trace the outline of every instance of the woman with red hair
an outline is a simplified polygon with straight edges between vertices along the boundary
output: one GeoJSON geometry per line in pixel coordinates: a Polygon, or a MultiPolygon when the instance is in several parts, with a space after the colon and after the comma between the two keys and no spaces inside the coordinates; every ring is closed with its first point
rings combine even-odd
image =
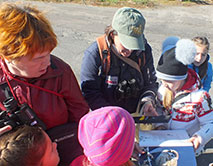
{"type": "MultiPolygon", "coordinates": [[[[49,22],[45,17],[42,12],[31,6],[13,3],[2,3],[0,9],[0,106],[1,110],[5,110],[3,103],[8,97],[5,92],[5,89],[9,89],[10,98],[11,96],[17,101],[18,105],[27,104],[45,124],[48,129],[69,123],[75,124],[79,121],[81,117],[89,111],[88,105],[84,100],[75,76],[70,66],[60,59],[50,53],[57,45],[57,38],[49,22]]],[[[68,164],[76,157],[82,153],[81,148],[78,144],[77,137],[74,136],[70,147],[64,144],[59,145],[59,153],[62,163],[64,162],[68,164]],[[69,156],[67,161],[64,161],[63,155],[69,152],[69,156]]],[[[57,134],[63,134],[64,130],[61,131],[57,134]]]]}

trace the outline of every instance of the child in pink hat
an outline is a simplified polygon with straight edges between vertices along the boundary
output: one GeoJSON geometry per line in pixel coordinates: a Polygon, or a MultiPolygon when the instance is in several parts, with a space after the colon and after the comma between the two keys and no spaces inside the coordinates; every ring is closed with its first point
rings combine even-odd
{"type": "Polygon", "coordinates": [[[79,123],[78,136],[79,141],[82,146],[84,150],[84,155],[80,156],[73,161],[69,166],[130,166],[134,164],[129,160],[132,154],[134,146],[135,131],[135,127],[134,120],[128,112],[122,108],[109,106],[110,107],[103,107],[94,111],[89,113],[82,117],[79,123]]]}

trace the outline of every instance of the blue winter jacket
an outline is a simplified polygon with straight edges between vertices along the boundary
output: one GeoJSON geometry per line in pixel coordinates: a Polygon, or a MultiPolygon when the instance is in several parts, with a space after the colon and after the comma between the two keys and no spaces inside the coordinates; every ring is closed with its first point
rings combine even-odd
{"type": "MultiPolygon", "coordinates": [[[[101,60],[100,56],[97,42],[95,42],[85,51],[81,68],[81,88],[84,96],[89,105],[92,110],[102,107],[107,106],[118,106],[122,107],[127,110],[131,113],[135,112],[139,99],[146,97],[153,97],[156,93],[158,86],[156,82],[155,69],[154,70],[152,51],[150,46],[146,42],[145,49],[145,61],[142,61],[146,64],[140,66],[142,74],[132,67],[120,59],[111,51],[110,54],[111,59],[110,62],[110,69],[108,74],[106,76],[103,70],[101,64],[101,60]],[[135,78],[140,89],[138,93],[133,97],[129,97],[128,99],[119,99],[117,96],[118,84],[125,80],[132,80],[130,79],[135,78]]],[[[133,51],[129,58],[130,58],[136,62],[138,62],[138,58],[142,56],[142,51],[133,51]]]]}
{"type": "MultiPolygon", "coordinates": [[[[213,74],[212,67],[212,65],[209,61],[210,57],[209,55],[207,56],[208,66],[207,73],[205,77],[201,80],[202,88],[203,89],[207,91],[208,93],[211,87],[212,78],[213,74]]],[[[193,64],[190,64],[188,67],[196,71],[196,73],[199,73],[199,68],[193,64]]]]}

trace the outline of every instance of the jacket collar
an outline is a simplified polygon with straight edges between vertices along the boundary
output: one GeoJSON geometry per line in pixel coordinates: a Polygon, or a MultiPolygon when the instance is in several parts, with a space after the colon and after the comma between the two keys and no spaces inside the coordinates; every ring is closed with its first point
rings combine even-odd
{"type": "MultiPolygon", "coordinates": [[[[4,71],[5,70],[12,76],[17,78],[23,81],[29,82],[32,83],[38,80],[42,80],[52,78],[57,77],[63,74],[61,70],[58,67],[56,63],[56,57],[52,55],[50,55],[50,60],[51,64],[50,65],[47,69],[47,72],[41,76],[36,78],[31,78],[29,79],[17,76],[13,74],[8,70],[7,66],[3,60],[3,59],[0,58],[0,64],[2,71],[4,67],[4,71]]],[[[5,83],[5,80],[3,79],[0,84],[5,83]]],[[[8,79],[11,80],[10,76],[8,79]]]]}
{"type": "Polygon", "coordinates": [[[49,67],[47,68],[47,72],[43,75],[37,78],[33,78],[37,80],[40,79],[47,79],[57,77],[63,74],[63,73],[59,68],[56,63],[56,59],[55,56],[51,55],[50,57],[50,61],[51,63],[49,67]]]}
{"type": "Polygon", "coordinates": [[[185,83],[181,89],[181,91],[187,90],[192,91],[199,88],[200,86],[200,80],[197,74],[194,70],[190,69],[188,69],[188,75],[185,83]]]}

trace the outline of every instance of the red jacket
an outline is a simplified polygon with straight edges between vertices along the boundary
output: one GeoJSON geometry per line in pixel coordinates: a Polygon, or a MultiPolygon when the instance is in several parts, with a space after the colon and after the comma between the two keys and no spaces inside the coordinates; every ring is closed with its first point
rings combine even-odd
{"type": "MultiPolygon", "coordinates": [[[[7,77],[20,104],[21,104],[26,102],[35,112],[40,119],[46,124],[47,128],[51,128],[68,122],[78,122],[82,116],[88,112],[89,108],[83,97],[77,81],[75,76],[72,70],[69,65],[64,62],[60,59],[52,55],[51,56],[51,64],[48,68],[47,73],[38,78],[28,79],[21,78],[13,75],[13,77],[18,79],[49,90],[56,92],[64,96],[60,97],[56,95],[39,89],[28,85],[24,83],[19,82],[8,76],[7,77]]],[[[7,68],[0,58],[0,85],[6,83],[5,75],[2,69],[4,69],[8,72],[7,68]]],[[[4,91],[0,90],[0,104],[5,100],[5,96],[4,91]]]]}

